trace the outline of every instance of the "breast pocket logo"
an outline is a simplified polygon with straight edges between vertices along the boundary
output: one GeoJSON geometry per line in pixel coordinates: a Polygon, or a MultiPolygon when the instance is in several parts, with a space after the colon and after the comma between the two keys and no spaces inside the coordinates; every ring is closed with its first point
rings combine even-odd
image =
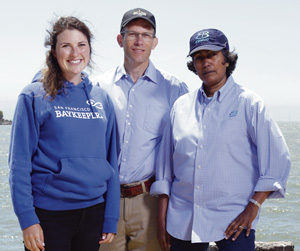
{"type": "Polygon", "coordinates": [[[237,116],[238,112],[237,110],[233,110],[235,111],[231,111],[229,115],[229,117],[233,117],[237,116]]]}

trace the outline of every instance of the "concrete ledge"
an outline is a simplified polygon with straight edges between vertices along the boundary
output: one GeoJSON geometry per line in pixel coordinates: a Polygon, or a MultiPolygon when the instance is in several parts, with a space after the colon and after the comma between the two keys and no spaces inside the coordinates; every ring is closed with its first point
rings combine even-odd
{"type": "MultiPolygon", "coordinates": [[[[283,242],[255,242],[255,251],[294,251],[294,246],[291,242],[285,241],[281,241],[283,242]]],[[[217,251],[219,250],[217,246],[213,243],[210,243],[210,245],[208,249],[208,251],[217,251]]]]}

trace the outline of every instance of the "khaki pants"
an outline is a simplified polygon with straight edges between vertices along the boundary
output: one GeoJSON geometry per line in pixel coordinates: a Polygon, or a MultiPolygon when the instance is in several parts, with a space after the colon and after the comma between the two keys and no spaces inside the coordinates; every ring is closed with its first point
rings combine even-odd
{"type": "Polygon", "coordinates": [[[157,222],[158,198],[149,195],[149,193],[144,193],[131,198],[121,198],[120,205],[120,218],[118,222],[117,230],[117,234],[114,239],[112,243],[106,244],[101,244],[99,251],[126,251],[130,250],[143,251],[161,251],[157,239],[157,222]]]}

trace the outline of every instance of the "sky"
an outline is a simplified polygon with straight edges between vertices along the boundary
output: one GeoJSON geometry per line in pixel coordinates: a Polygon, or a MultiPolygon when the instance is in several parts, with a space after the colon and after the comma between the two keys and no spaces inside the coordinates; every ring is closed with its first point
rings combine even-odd
{"type": "Polygon", "coordinates": [[[117,43],[116,38],[119,32],[122,16],[127,10],[138,7],[147,9],[155,15],[157,27],[158,46],[153,50],[150,58],[156,67],[164,70],[176,76],[185,82],[191,91],[201,86],[201,80],[193,73],[187,69],[186,65],[189,48],[189,39],[197,31],[207,28],[215,28],[223,31],[229,40],[230,50],[235,50],[239,57],[233,76],[236,82],[254,91],[263,98],[273,118],[278,121],[300,121],[300,82],[298,76],[300,69],[300,14],[300,0],[211,0],[207,1],[197,0],[146,0],[72,0],[53,0],[49,1],[33,0],[11,0],[1,2],[0,28],[1,34],[0,44],[1,52],[0,71],[1,75],[0,90],[0,109],[3,113],[5,119],[12,119],[18,95],[25,86],[30,83],[35,73],[43,67],[47,49],[44,45],[46,30],[50,28],[50,22],[61,16],[73,15],[85,22],[89,27],[94,35],[92,46],[94,52],[93,59],[95,66],[94,70],[90,73],[91,77],[112,69],[123,63],[123,51],[117,43]]]}

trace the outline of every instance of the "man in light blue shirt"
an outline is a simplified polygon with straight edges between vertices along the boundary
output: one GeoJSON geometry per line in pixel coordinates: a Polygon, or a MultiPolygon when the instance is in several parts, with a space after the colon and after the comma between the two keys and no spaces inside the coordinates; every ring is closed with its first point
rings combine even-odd
{"type": "Polygon", "coordinates": [[[156,46],[158,42],[156,35],[156,23],[153,14],[144,9],[138,8],[126,12],[122,18],[120,34],[116,37],[119,44],[124,51],[124,64],[109,72],[97,77],[96,82],[108,92],[114,104],[116,119],[118,139],[118,155],[121,189],[121,206],[120,217],[116,236],[111,244],[101,245],[100,250],[120,250],[147,250],[155,251],[160,250],[157,240],[157,209],[158,199],[149,195],[151,185],[155,179],[155,162],[159,149],[162,136],[172,105],[178,97],[188,92],[187,86],[182,82],[173,76],[157,69],[149,59],[151,52],[156,46]]]}
{"type": "Polygon", "coordinates": [[[227,250],[254,251],[255,229],[259,216],[260,206],[266,198],[280,198],[284,196],[291,163],[287,145],[277,125],[269,116],[262,99],[253,92],[246,88],[237,84],[231,75],[236,66],[237,54],[230,52],[227,38],[221,31],[212,29],[198,31],[191,37],[189,55],[193,59],[188,64],[189,69],[198,75],[202,81],[202,86],[197,90],[182,96],[175,103],[171,111],[169,123],[165,130],[161,145],[157,163],[156,180],[151,189],[151,194],[160,195],[159,208],[159,241],[163,250],[169,250],[169,236],[171,240],[172,250],[206,250],[209,242],[216,242],[220,251],[227,250]]]}

